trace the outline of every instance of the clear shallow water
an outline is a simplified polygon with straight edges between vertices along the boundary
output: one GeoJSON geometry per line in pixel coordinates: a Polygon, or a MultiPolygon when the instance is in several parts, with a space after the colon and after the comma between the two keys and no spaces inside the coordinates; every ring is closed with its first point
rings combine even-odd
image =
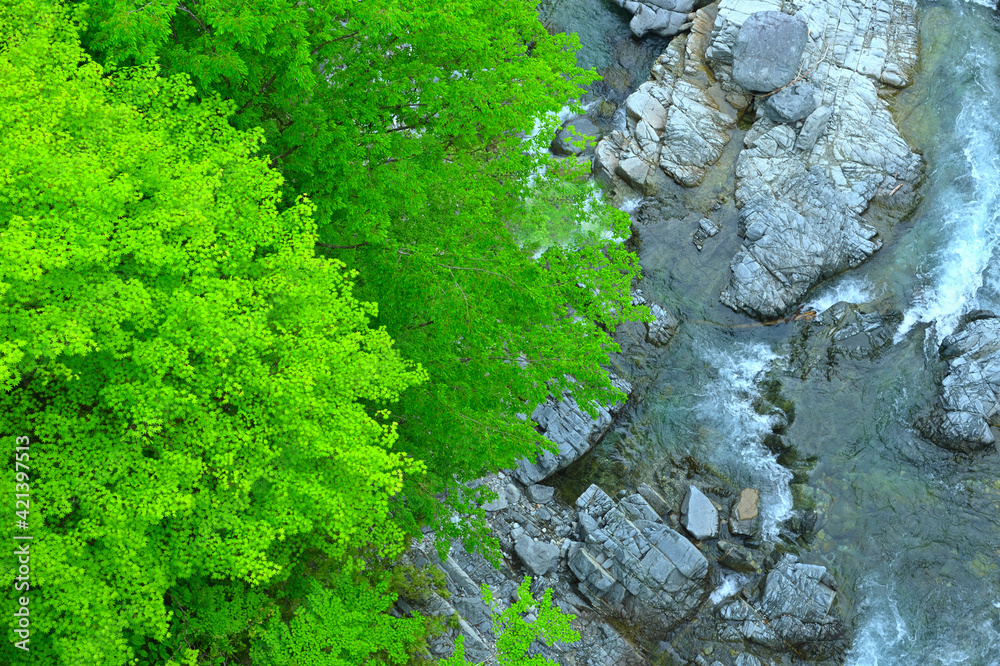
{"type": "MultiPolygon", "coordinates": [[[[855,352],[846,343],[832,352],[818,325],[801,323],[762,327],[718,305],[718,295],[728,278],[727,265],[739,245],[731,207],[711,213],[724,227],[699,254],[689,240],[703,209],[683,219],[666,221],[643,236],[644,292],[677,313],[683,324],[669,347],[654,359],[625,359],[644,380],[641,400],[626,427],[608,437],[585,467],[588,482],[607,483],[640,478],[672,456],[689,454],[709,462],[735,485],[760,487],[768,537],[776,538],[779,523],[792,512],[792,496],[807,496],[819,519],[802,560],[826,565],[841,584],[836,605],[855,636],[846,662],[855,666],[951,665],[988,666],[1000,664],[1000,455],[993,451],[959,457],[922,440],[911,424],[935,398],[942,368],[936,357],[937,342],[972,308],[1000,308],[1000,33],[994,11],[958,0],[921,5],[922,70],[915,83],[892,102],[905,135],[925,156],[929,165],[917,210],[909,220],[884,230],[885,247],[860,268],[817,288],[805,298],[806,306],[821,312],[837,302],[871,303],[902,321],[893,341],[881,349],[855,352]],[[771,423],[752,408],[763,375],[782,382],[782,397],[794,402],[796,417],[784,436],[802,462],[793,478],[760,443],[771,423]]],[[[731,592],[732,582],[722,581],[715,598],[731,592]]]]}

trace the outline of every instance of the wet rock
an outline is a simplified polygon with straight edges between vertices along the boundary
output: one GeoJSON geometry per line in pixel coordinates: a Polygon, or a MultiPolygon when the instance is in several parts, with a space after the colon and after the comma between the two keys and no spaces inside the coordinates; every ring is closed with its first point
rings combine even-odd
{"type": "Polygon", "coordinates": [[[663,346],[669,343],[680,324],[674,316],[659,305],[654,303],[650,306],[650,310],[655,320],[646,324],[647,329],[646,340],[652,344],[658,346],[663,346]]]}
{"type": "Polygon", "coordinates": [[[592,154],[602,135],[600,128],[585,116],[577,116],[566,121],[552,143],[550,149],[553,154],[566,156],[571,155],[577,155],[592,154]],[[573,144],[580,141],[586,141],[582,147],[573,144]]]}
{"type": "Polygon", "coordinates": [[[694,486],[689,486],[681,507],[682,524],[687,531],[698,540],[717,537],[719,532],[719,518],[717,510],[709,498],[694,486]]]}
{"type": "Polygon", "coordinates": [[[745,536],[753,536],[756,532],[758,513],[759,491],[752,488],[745,488],[741,492],[739,497],[730,510],[729,529],[733,534],[745,536]]]}
{"type": "MultiPolygon", "coordinates": [[[[623,402],[608,406],[598,405],[598,416],[595,420],[581,408],[568,392],[561,403],[551,397],[536,408],[531,417],[538,425],[544,436],[559,446],[556,454],[546,451],[537,456],[533,463],[525,459],[518,460],[518,467],[513,472],[514,477],[525,485],[530,485],[541,481],[556,472],[566,467],[592,448],[609,429],[614,416],[623,406],[623,402]]],[[[611,383],[626,393],[631,393],[632,387],[627,381],[611,376],[611,383]]]]}
{"type": "Polygon", "coordinates": [[[540,541],[536,541],[527,535],[523,535],[516,541],[515,550],[527,569],[534,575],[544,575],[555,567],[559,557],[560,551],[559,547],[551,543],[540,541]]]}
{"type": "Polygon", "coordinates": [[[738,544],[724,541],[720,541],[717,545],[719,549],[722,553],[718,560],[720,565],[741,573],[756,573],[760,571],[761,565],[750,550],[738,544]]]}
{"type": "Polygon", "coordinates": [[[693,236],[693,241],[696,247],[700,252],[703,247],[705,240],[718,234],[722,227],[719,223],[707,218],[703,218],[699,221],[699,225],[693,236]]]}
{"type": "Polygon", "coordinates": [[[716,610],[717,616],[729,622],[720,628],[720,639],[725,640],[748,640],[775,650],[785,650],[790,645],[811,658],[828,658],[843,651],[846,647],[843,625],[832,609],[836,593],[834,580],[824,567],[799,563],[794,556],[785,555],[768,574],[762,592],[751,602],[739,598],[722,604],[716,610]]]}
{"type": "Polygon", "coordinates": [[[764,109],[770,119],[777,123],[794,123],[805,119],[816,110],[818,106],[817,99],[819,92],[813,85],[800,82],[784,88],[766,99],[764,109]]]}
{"type": "Polygon", "coordinates": [[[808,26],[801,19],[776,11],[760,11],[750,15],[739,30],[736,41],[732,48],[733,64],[733,75],[737,83],[748,90],[758,92],[769,92],[790,83],[799,71],[808,34],[808,26]]]}
{"type": "Polygon", "coordinates": [[[539,504],[546,504],[552,501],[554,494],[554,488],[548,486],[536,484],[532,484],[526,488],[526,493],[530,501],[539,504]]]}
{"type": "Polygon", "coordinates": [[[955,331],[942,342],[938,353],[947,363],[947,373],[942,382],[938,400],[930,415],[918,423],[923,434],[936,443],[946,448],[964,452],[971,452],[996,444],[1000,435],[1000,320],[993,312],[975,311],[963,317],[955,331]]]}
{"type": "Polygon", "coordinates": [[[693,0],[643,0],[639,2],[632,0],[615,0],[616,4],[633,14],[633,18],[630,23],[630,28],[635,36],[641,38],[651,33],[665,37],[670,37],[677,34],[684,26],[687,21],[687,14],[693,10],[693,0]]]}

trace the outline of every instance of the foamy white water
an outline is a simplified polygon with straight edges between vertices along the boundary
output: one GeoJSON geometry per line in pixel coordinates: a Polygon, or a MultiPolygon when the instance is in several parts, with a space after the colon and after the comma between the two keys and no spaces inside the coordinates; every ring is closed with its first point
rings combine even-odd
{"type": "Polygon", "coordinates": [[[935,609],[900,606],[895,586],[882,581],[880,576],[873,576],[861,584],[866,597],[860,613],[863,620],[845,662],[846,666],[898,666],[918,664],[984,666],[1000,666],[1000,635],[995,626],[997,617],[991,617],[989,611],[961,607],[961,598],[941,609],[951,618],[961,616],[964,620],[961,625],[943,623],[917,630],[906,616],[935,609]]]}
{"type": "Polygon", "coordinates": [[[933,323],[938,341],[954,330],[961,315],[971,310],[997,301],[997,283],[987,284],[984,277],[992,259],[1000,247],[1000,123],[997,119],[995,105],[1000,96],[1000,62],[995,51],[989,44],[976,43],[957,64],[956,76],[971,80],[963,92],[950,143],[956,148],[930,176],[943,181],[934,194],[936,203],[926,216],[939,234],[938,250],[930,257],[922,272],[929,278],[929,283],[914,295],[896,337],[897,341],[918,323],[933,323]]]}
{"type": "Polygon", "coordinates": [[[751,580],[751,576],[743,574],[731,573],[722,577],[722,582],[711,594],[709,600],[711,604],[715,605],[739,592],[742,587],[751,580]]]}
{"type": "Polygon", "coordinates": [[[837,303],[844,302],[855,304],[861,304],[869,302],[876,298],[876,290],[865,278],[849,275],[836,281],[828,287],[819,290],[817,294],[809,300],[804,309],[809,310],[814,310],[818,313],[822,313],[837,303]]]}
{"type": "Polygon", "coordinates": [[[757,413],[752,404],[761,395],[758,385],[766,371],[778,357],[766,344],[738,344],[726,351],[709,349],[704,352],[704,358],[717,369],[717,377],[707,385],[696,410],[703,422],[714,425],[719,436],[726,439],[710,453],[713,464],[731,474],[735,480],[758,489],[760,493],[761,534],[771,541],[777,538],[780,524],[792,515],[793,507],[790,485],[792,473],[777,462],[776,457],[761,444],[764,437],[772,431],[772,418],[757,413]]]}

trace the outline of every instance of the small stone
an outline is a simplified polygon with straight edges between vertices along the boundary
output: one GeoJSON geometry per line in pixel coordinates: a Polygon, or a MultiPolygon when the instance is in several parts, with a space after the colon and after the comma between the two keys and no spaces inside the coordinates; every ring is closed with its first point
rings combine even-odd
{"type": "Polygon", "coordinates": [[[818,105],[816,100],[817,94],[816,88],[808,83],[801,82],[789,86],[770,96],[766,100],[764,106],[765,112],[771,120],[777,123],[794,123],[806,118],[817,109],[818,105]]]}
{"type": "Polygon", "coordinates": [[[718,536],[719,528],[719,521],[718,512],[710,499],[694,486],[690,486],[683,501],[681,509],[682,517],[682,523],[687,531],[697,539],[702,540],[718,536]]]}
{"type": "Polygon", "coordinates": [[[756,489],[746,488],[741,491],[739,498],[734,504],[730,513],[729,528],[731,533],[744,536],[752,536],[755,532],[755,526],[758,515],[759,493],[756,489]]]}
{"type": "Polygon", "coordinates": [[[814,147],[819,138],[826,130],[828,122],[832,114],[833,109],[826,106],[821,106],[812,113],[806,119],[795,143],[795,149],[808,152],[814,147]]]}

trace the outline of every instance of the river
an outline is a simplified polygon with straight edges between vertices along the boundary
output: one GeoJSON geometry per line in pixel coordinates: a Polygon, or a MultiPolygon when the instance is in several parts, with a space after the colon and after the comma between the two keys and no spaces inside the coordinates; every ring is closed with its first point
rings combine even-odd
{"type": "MultiPolygon", "coordinates": [[[[782,539],[782,522],[811,507],[817,522],[799,557],[827,567],[840,583],[837,605],[854,638],[846,662],[854,665],[1000,664],[1000,454],[993,450],[969,456],[948,453],[921,438],[912,423],[935,397],[942,370],[936,351],[939,341],[954,329],[961,315],[976,308],[1000,309],[1000,23],[994,10],[959,0],[920,4],[921,69],[913,85],[891,102],[902,132],[928,162],[916,213],[880,228],[886,246],[861,267],[813,290],[805,301],[819,312],[839,301],[858,303],[891,323],[889,336],[874,346],[861,337],[833,345],[823,324],[803,322],[761,327],[719,305],[717,297],[728,279],[726,266],[740,244],[735,232],[735,211],[724,206],[714,212],[724,230],[698,253],[689,239],[705,201],[726,193],[724,177],[686,196],[693,206],[703,205],[680,224],[666,221],[643,235],[644,293],[669,307],[683,321],[672,343],[653,358],[620,360],[644,378],[641,397],[628,419],[565,477],[569,485],[597,482],[616,490],[647,476],[671,456],[692,455],[706,461],[737,487],[747,485],[761,489],[765,539],[782,539]],[[783,435],[788,449],[779,456],[763,445],[773,421],[753,408],[762,391],[775,389],[794,406],[795,417],[783,435]]],[[[557,26],[579,31],[584,46],[583,65],[614,67],[615,31],[627,31],[626,16],[605,0],[568,0],[543,3],[543,15],[557,26]]]]}

